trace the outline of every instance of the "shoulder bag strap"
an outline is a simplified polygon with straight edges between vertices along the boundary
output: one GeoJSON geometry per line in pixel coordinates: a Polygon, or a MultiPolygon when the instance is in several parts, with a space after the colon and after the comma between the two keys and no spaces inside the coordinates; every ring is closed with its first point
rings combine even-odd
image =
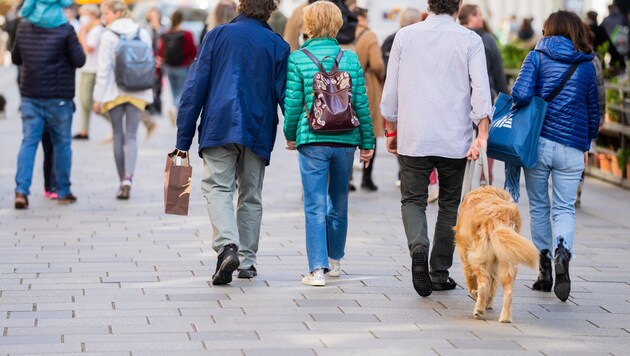
{"type": "Polygon", "coordinates": [[[551,102],[559,93],[576,70],[580,62],[576,62],[575,64],[574,62],[565,75],[563,79],[559,85],[545,100],[547,102],[551,102]]]}

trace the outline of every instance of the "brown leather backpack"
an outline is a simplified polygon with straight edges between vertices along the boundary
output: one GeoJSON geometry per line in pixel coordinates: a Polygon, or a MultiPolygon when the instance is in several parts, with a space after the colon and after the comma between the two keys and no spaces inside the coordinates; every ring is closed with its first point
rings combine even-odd
{"type": "MultiPolygon", "coordinates": [[[[314,132],[329,133],[340,133],[350,131],[359,126],[359,121],[353,108],[352,103],[352,82],[350,74],[344,71],[339,71],[339,62],[344,52],[342,48],[334,60],[335,62],[330,73],[325,70],[322,65],[311,52],[303,48],[302,51],[318,66],[319,70],[313,77],[313,86],[314,94],[312,110],[313,111],[309,112],[305,102],[305,107],[310,129],[314,132]]],[[[326,56],[323,60],[333,57],[326,56]]]]}

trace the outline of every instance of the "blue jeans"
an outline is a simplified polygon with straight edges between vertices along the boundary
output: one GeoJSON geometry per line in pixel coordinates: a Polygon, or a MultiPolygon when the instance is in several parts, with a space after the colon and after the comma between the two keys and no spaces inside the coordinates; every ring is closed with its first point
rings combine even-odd
{"type": "Polygon", "coordinates": [[[174,106],[177,108],[179,107],[179,103],[181,99],[184,83],[188,74],[189,70],[189,66],[182,67],[170,66],[165,66],[165,70],[171,86],[172,93],[174,106]]]}
{"type": "Polygon", "coordinates": [[[38,99],[23,97],[20,109],[23,122],[23,138],[18,156],[15,193],[30,195],[30,190],[36,153],[46,125],[49,129],[51,141],[54,148],[54,169],[57,180],[57,193],[59,197],[66,197],[70,192],[70,177],[72,153],[71,148],[71,133],[72,117],[74,110],[73,100],[63,99],[38,99]]]}
{"type": "Polygon", "coordinates": [[[580,150],[545,139],[539,138],[539,153],[538,164],[530,169],[525,169],[525,179],[530,209],[531,229],[532,239],[539,251],[547,249],[551,254],[560,243],[560,238],[564,241],[563,245],[572,255],[575,227],[575,204],[578,186],[584,166],[584,153],[580,150]],[[549,182],[550,175],[552,182],[552,204],[549,198],[549,182]]]}
{"type": "Polygon", "coordinates": [[[329,269],[328,257],[337,260],[341,259],[344,255],[348,223],[348,207],[349,181],[356,147],[338,147],[303,145],[298,148],[299,154],[299,163],[304,195],[305,226],[306,234],[306,245],[309,267],[311,272],[317,269],[329,269]]]}

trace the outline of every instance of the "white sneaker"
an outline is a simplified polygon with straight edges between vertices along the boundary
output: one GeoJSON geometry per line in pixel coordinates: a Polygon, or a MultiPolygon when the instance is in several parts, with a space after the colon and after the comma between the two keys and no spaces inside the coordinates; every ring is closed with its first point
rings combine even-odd
{"type": "Polygon", "coordinates": [[[308,274],[304,277],[302,279],[302,284],[313,286],[325,286],[325,280],[324,273],[323,269],[318,269],[308,274]]]}
{"type": "Polygon", "coordinates": [[[438,200],[439,196],[439,186],[436,184],[430,184],[428,188],[428,203],[432,203],[438,200]]]}
{"type": "Polygon", "coordinates": [[[340,260],[330,259],[329,257],[329,265],[330,271],[329,269],[328,275],[331,277],[339,277],[340,275],[341,269],[340,264],[340,260]]]}

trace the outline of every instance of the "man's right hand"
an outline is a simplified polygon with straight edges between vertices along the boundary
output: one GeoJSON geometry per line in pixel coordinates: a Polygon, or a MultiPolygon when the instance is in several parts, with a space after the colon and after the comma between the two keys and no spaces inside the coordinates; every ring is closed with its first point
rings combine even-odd
{"type": "Polygon", "coordinates": [[[392,136],[394,137],[387,137],[386,140],[387,140],[386,143],[387,150],[388,152],[393,154],[398,155],[397,148],[397,136],[392,136]]]}

